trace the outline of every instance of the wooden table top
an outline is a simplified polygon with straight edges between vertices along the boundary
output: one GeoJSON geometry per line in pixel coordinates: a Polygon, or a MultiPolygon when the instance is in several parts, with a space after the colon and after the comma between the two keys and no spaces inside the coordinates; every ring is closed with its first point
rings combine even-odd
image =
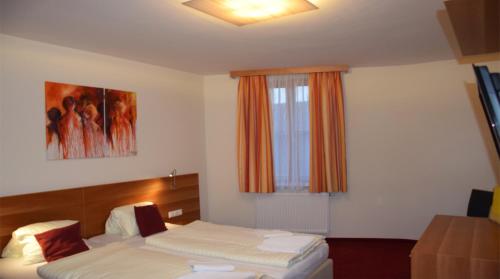
{"type": "Polygon", "coordinates": [[[411,252],[412,262],[412,278],[500,278],[500,225],[486,218],[438,215],[436,215],[424,233],[411,252]]]}

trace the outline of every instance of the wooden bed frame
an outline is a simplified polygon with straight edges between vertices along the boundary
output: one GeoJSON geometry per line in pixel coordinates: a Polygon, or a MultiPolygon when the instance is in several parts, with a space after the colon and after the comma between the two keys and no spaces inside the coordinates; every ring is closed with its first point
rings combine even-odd
{"type": "Polygon", "coordinates": [[[175,189],[172,188],[172,178],[167,177],[109,184],[36,193],[12,196],[0,197],[0,252],[10,239],[13,231],[22,226],[38,222],[67,219],[80,221],[82,226],[82,236],[87,238],[104,233],[106,221],[111,210],[118,206],[144,201],[150,201],[157,204],[166,222],[178,224],[186,224],[200,218],[199,187],[198,174],[177,175],[175,189]],[[183,209],[183,215],[168,219],[168,210],[183,209]]]}

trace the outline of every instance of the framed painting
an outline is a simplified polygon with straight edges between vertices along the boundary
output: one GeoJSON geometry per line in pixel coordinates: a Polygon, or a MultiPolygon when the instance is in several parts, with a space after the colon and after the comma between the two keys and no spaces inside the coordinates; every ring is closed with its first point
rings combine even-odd
{"type": "Polygon", "coordinates": [[[135,93],[131,92],[93,87],[52,82],[46,81],[45,86],[46,138],[46,152],[48,160],[56,160],[129,156],[137,154],[136,141],[136,125],[137,113],[135,93]]]}

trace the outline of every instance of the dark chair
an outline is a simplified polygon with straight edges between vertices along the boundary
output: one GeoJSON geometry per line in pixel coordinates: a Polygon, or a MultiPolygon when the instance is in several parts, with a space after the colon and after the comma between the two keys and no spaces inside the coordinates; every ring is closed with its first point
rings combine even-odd
{"type": "Polygon", "coordinates": [[[488,217],[493,198],[493,192],[483,190],[473,189],[470,196],[467,213],[467,216],[474,217],[488,217]]]}

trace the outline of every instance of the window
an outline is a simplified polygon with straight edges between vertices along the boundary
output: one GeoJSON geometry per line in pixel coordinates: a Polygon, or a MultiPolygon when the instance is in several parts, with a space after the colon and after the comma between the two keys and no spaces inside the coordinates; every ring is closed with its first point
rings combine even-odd
{"type": "Polygon", "coordinates": [[[297,86],[296,91],[296,97],[295,99],[297,103],[301,103],[304,102],[308,103],[309,89],[310,88],[306,85],[304,86],[297,86]]]}
{"type": "Polygon", "coordinates": [[[273,104],[285,104],[286,102],[286,89],[284,88],[273,88],[273,104]]]}
{"type": "Polygon", "coordinates": [[[299,192],[308,190],[309,180],[309,101],[308,75],[280,75],[278,76],[268,76],[268,84],[271,102],[273,134],[273,150],[274,172],[277,191],[288,191],[299,192]]]}

